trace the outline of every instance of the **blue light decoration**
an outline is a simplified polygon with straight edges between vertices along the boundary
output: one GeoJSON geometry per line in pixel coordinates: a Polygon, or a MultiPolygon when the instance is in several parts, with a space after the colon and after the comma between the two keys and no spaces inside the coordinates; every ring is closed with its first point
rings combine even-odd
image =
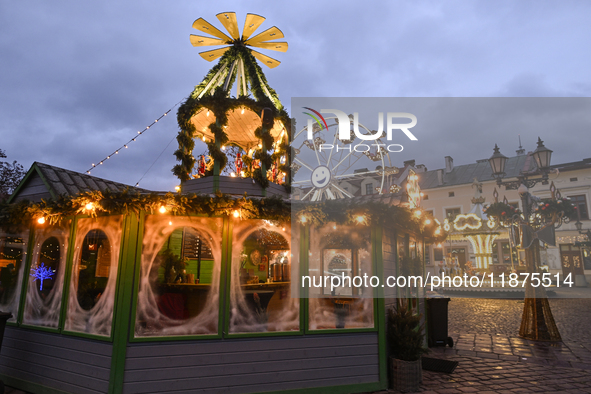
{"type": "Polygon", "coordinates": [[[40,266],[36,266],[38,267],[31,268],[31,272],[30,276],[40,280],[40,291],[42,290],[43,284],[43,280],[46,279],[51,279],[54,274],[50,267],[45,267],[43,262],[40,266]]]}

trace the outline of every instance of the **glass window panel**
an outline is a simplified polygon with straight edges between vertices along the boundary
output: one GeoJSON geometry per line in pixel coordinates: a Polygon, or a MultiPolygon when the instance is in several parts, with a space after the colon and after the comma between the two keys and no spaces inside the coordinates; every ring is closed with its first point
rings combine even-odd
{"type": "Polygon", "coordinates": [[[309,330],[316,330],[356,328],[374,328],[374,317],[373,300],[374,290],[371,286],[370,279],[373,274],[373,269],[371,257],[371,233],[369,227],[333,225],[328,225],[321,228],[310,228],[310,251],[308,276],[310,276],[309,295],[309,330]],[[341,278],[342,283],[331,283],[334,277],[341,278]]]}
{"type": "Polygon", "coordinates": [[[25,258],[27,251],[27,243],[29,234],[28,230],[21,233],[14,234],[4,233],[0,233],[0,311],[12,313],[13,317],[7,321],[15,322],[17,317],[22,283],[25,258]]]}
{"type": "Polygon", "coordinates": [[[115,217],[103,217],[95,219],[87,218],[79,219],[77,223],[77,231],[68,299],[68,310],[65,326],[65,330],[104,336],[111,335],[114,302],[115,298],[117,273],[122,233],[122,216],[115,217]]]}
{"type": "Polygon", "coordinates": [[[24,314],[23,323],[33,325],[56,328],[58,326],[66,264],[66,260],[69,236],[69,222],[61,227],[51,227],[35,230],[35,242],[32,255],[31,270],[29,274],[24,314]]]}
{"type": "Polygon", "coordinates": [[[214,335],[218,333],[219,311],[219,300],[223,219],[204,217],[174,217],[159,215],[148,215],[145,221],[139,289],[136,303],[135,337],[194,335],[214,335]]]}
{"type": "Polygon", "coordinates": [[[299,299],[292,296],[291,281],[298,276],[298,266],[292,264],[292,258],[290,240],[290,225],[264,220],[235,220],[232,243],[230,300],[230,316],[229,329],[230,333],[290,331],[299,331],[299,299]]]}

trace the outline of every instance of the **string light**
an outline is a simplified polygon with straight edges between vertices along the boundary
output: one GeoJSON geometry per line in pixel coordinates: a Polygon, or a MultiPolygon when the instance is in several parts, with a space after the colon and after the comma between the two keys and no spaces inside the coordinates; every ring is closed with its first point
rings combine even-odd
{"type": "Polygon", "coordinates": [[[181,186],[177,185],[176,187],[175,185],[175,191],[180,192],[181,190],[181,186]]]}
{"type": "Polygon", "coordinates": [[[39,217],[41,218],[38,218],[37,222],[40,224],[44,224],[46,220],[44,217],[39,217]]]}
{"type": "Polygon", "coordinates": [[[427,225],[431,224],[431,220],[430,219],[426,219],[425,221],[425,225],[427,225]]]}
{"type": "MultiPolygon", "coordinates": [[[[184,99],[177,103],[157,119],[154,120],[151,124],[147,126],[142,130],[137,132],[138,135],[141,135],[160,120],[166,116],[177,106],[181,103],[184,99]]],[[[102,160],[99,164],[103,165],[103,162],[111,158],[114,154],[118,154],[119,150],[123,149],[123,148],[127,149],[129,144],[136,141],[137,136],[128,141],[128,142],[119,148],[102,160]]],[[[93,166],[86,171],[89,175],[93,169],[96,168],[95,164],[91,164],[93,166]]]]}
{"type": "Polygon", "coordinates": [[[307,221],[307,217],[305,215],[301,215],[300,218],[301,223],[306,223],[307,221]]]}
{"type": "Polygon", "coordinates": [[[159,211],[162,214],[166,213],[167,211],[166,207],[164,206],[160,206],[159,211]]]}
{"type": "Polygon", "coordinates": [[[240,214],[238,210],[234,210],[233,215],[236,219],[237,218],[241,215],[240,214]]]}
{"type": "Polygon", "coordinates": [[[85,207],[86,210],[90,210],[89,211],[94,209],[94,204],[91,202],[90,202],[86,204],[85,207]]]}

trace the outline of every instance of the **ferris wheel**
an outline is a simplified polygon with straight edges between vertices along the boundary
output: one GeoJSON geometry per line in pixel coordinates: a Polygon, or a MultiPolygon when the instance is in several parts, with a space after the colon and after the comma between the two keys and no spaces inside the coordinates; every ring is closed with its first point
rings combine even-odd
{"type": "MultiPolygon", "coordinates": [[[[380,146],[386,145],[381,137],[368,144],[354,144],[355,138],[354,132],[350,129],[350,139],[341,141],[338,137],[338,117],[332,117],[323,117],[326,121],[324,125],[313,123],[313,139],[308,139],[308,126],[300,130],[292,138],[292,161],[291,168],[293,179],[292,185],[298,191],[301,200],[316,201],[350,198],[354,197],[354,191],[349,188],[347,184],[356,185],[368,178],[372,178],[372,185],[377,185],[370,193],[379,194],[387,192],[389,187],[389,176],[398,172],[398,168],[392,166],[388,151],[380,146]]],[[[360,123],[357,128],[362,134],[371,135],[376,134],[360,123]]],[[[349,114],[350,124],[353,124],[353,116],[349,114]]]]}

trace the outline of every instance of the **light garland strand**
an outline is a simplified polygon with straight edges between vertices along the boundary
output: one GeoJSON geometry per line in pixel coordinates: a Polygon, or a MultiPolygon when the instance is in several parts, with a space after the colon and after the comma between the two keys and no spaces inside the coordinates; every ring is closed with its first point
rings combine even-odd
{"type": "Polygon", "coordinates": [[[151,123],[151,124],[145,127],[142,131],[138,131],[136,136],[128,141],[127,143],[122,146],[106,157],[97,164],[92,163],[92,167],[89,168],[86,172],[87,174],[91,174],[91,171],[101,165],[107,160],[111,158],[112,156],[117,154],[123,149],[127,149],[129,144],[136,141],[137,137],[147,131],[159,121],[166,116],[178,105],[186,99],[184,98],[178,102],[162,115],[151,123]]]}

